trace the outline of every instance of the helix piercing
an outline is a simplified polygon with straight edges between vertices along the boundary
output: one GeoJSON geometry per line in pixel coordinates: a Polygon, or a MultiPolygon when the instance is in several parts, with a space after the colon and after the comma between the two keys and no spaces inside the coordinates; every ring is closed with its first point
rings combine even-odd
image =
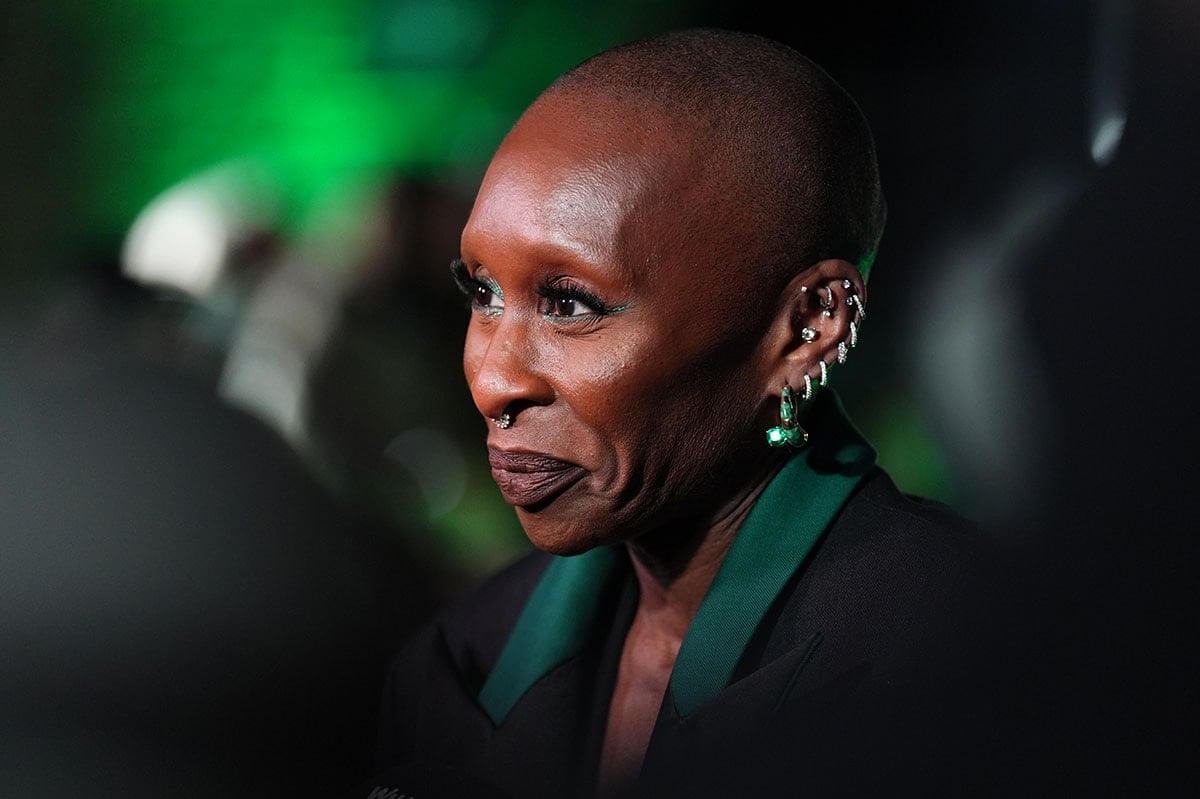
{"type": "Polygon", "coordinates": [[[866,316],[865,305],[861,299],[857,294],[850,294],[847,299],[847,303],[852,306],[856,305],[860,321],[865,320],[866,316]]]}

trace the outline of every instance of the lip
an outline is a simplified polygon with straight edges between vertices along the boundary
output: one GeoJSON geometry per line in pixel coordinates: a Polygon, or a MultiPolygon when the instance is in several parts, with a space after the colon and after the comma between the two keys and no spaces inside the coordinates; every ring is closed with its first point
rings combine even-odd
{"type": "Polygon", "coordinates": [[[545,454],[489,448],[488,452],[492,475],[506,503],[519,507],[528,507],[544,503],[561,493],[583,477],[585,470],[580,466],[545,454]]]}

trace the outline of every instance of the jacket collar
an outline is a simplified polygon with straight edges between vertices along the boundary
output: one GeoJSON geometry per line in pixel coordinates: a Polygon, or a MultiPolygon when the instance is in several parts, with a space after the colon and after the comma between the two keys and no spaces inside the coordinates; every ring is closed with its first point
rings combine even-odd
{"type": "MultiPolygon", "coordinates": [[[[769,483],[737,535],[685,636],[670,681],[670,692],[679,715],[685,718],[727,686],[751,636],[784,586],[800,566],[855,489],[876,463],[876,453],[846,416],[835,392],[821,391],[805,422],[811,429],[810,445],[798,451],[769,483]]],[[[623,547],[601,547],[576,556],[554,558],[533,591],[478,699],[494,723],[499,725],[530,687],[553,669],[580,652],[601,619],[597,618],[604,584],[611,579],[625,553],[623,547]]]]}

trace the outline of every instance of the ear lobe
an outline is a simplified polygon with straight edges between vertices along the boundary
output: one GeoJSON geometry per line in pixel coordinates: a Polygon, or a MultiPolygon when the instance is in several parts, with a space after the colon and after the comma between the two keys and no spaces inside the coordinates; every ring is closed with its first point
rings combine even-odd
{"type": "Polygon", "coordinates": [[[846,260],[830,259],[816,264],[796,277],[788,287],[789,337],[781,357],[779,382],[799,387],[810,383],[814,388],[829,383],[833,367],[846,362],[851,349],[857,346],[862,324],[866,317],[865,282],[856,268],[846,260]]]}

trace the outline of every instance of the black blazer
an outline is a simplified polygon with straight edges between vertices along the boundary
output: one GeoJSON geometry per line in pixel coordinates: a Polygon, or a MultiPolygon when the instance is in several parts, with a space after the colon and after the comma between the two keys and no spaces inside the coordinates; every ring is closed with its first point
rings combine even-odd
{"type": "MultiPolygon", "coordinates": [[[[871,468],[758,625],[725,688],[685,718],[668,691],[644,762],[638,795],[674,796],[1001,795],[1019,783],[1026,751],[1013,743],[1009,712],[1019,693],[1005,681],[1013,653],[1008,633],[1017,615],[1007,613],[1008,553],[991,534],[971,525],[940,504],[904,496],[885,472],[871,468]]],[[[395,661],[385,693],[381,720],[378,783],[418,796],[586,797],[592,795],[607,709],[625,633],[636,605],[636,585],[627,563],[623,563],[600,597],[602,619],[581,651],[537,680],[498,724],[481,705],[479,695],[551,556],[535,551],[496,575],[422,631],[395,661]]]]}

